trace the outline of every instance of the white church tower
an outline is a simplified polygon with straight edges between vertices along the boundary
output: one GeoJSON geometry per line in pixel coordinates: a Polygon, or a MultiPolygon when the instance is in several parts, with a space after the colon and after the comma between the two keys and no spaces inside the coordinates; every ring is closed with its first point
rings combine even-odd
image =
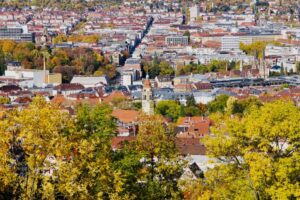
{"type": "Polygon", "coordinates": [[[144,81],[142,95],[142,111],[147,114],[149,115],[153,115],[154,113],[154,106],[153,93],[150,81],[147,74],[147,76],[146,79],[144,81]]]}

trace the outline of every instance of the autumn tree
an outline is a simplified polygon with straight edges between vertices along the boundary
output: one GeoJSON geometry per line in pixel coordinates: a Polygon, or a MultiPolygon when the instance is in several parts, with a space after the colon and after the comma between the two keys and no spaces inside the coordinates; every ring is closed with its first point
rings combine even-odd
{"type": "Polygon", "coordinates": [[[229,97],[228,95],[220,95],[216,97],[215,100],[212,101],[208,103],[208,109],[210,113],[219,112],[224,113],[227,105],[227,101],[229,97]]]}
{"type": "Polygon", "coordinates": [[[3,75],[6,68],[6,64],[5,55],[1,47],[0,49],[0,75],[3,75]]]}
{"type": "Polygon", "coordinates": [[[258,98],[254,97],[247,97],[249,98],[239,100],[233,97],[229,97],[229,98],[227,101],[226,109],[226,113],[231,114],[236,114],[241,115],[245,114],[255,107],[259,107],[262,106],[262,103],[258,98]]]}
{"type": "Polygon", "coordinates": [[[123,176],[120,171],[113,168],[112,157],[113,152],[111,148],[111,138],[116,134],[115,123],[112,116],[110,107],[104,104],[100,104],[95,106],[81,105],[77,108],[77,116],[75,122],[75,134],[68,135],[68,140],[71,144],[67,147],[73,150],[72,159],[60,165],[59,177],[61,182],[58,189],[69,199],[81,199],[87,197],[91,199],[130,199],[127,191],[123,191],[123,176]]]}
{"type": "Polygon", "coordinates": [[[79,106],[77,110],[77,118],[72,118],[66,113],[61,111],[54,105],[48,103],[40,97],[37,97],[27,109],[21,110],[13,110],[6,112],[4,120],[0,121],[1,150],[0,151],[0,195],[1,199],[84,199],[88,197],[90,199],[131,199],[128,191],[124,191],[123,183],[124,181],[120,170],[113,167],[113,152],[111,146],[111,138],[116,134],[115,123],[111,115],[111,108],[103,104],[93,107],[85,105],[79,106]]]}
{"type": "Polygon", "coordinates": [[[62,34],[57,35],[54,39],[53,37],[53,44],[59,44],[65,42],[67,42],[67,38],[68,39],[66,35],[62,34]]]}
{"type": "Polygon", "coordinates": [[[267,103],[260,107],[253,107],[244,117],[220,116],[214,119],[215,125],[212,130],[213,137],[206,137],[203,141],[207,148],[208,154],[214,158],[216,165],[205,173],[205,178],[204,182],[198,181],[200,191],[197,196],[201,199],[255,199],[296,199],[300,197],[300,185],[299,176],[300,166],[299,162],[300,156],[299,148],[300,134],[298,123],[300,119],[300,113],[299,108],[295,106],[293,102],[285,101],[275,101],[277,102],[267,103]]]}
{"type": "Polygon", "coordinates": [[[259,59],[263,57],[265,49],[268,44],[273,44],[277,46],[280,46],[281,44],[277,42],[273,41],[274,42],[257,41],[250,44],[241,43],[239,48],[247,54],[254,56],[259,59]]]}
{"type": "Polygon", "coordinates": [[[76,70],[73,67],[69,66],[56,66],[53,70],[53,72],[57,73],[61,73],[62,75],[62,79],[63,83],[69,83],[72,79],[75,74],[77,74],[76,70]]]}
{"type": "Polygon", "coordinates": [[[180,157],[175,142],[176,138],[172,127],[165,124],[163,118],[159,116],[140,116],[139,121],[139,133],[135,141],[133,141],[130,145],[133,150],[138,153],[139,162],[141,163],[140,170],[137,171],[138,176],[138,180],[140,183],[139,189],[136,196],[140,199],[178,199],[182,198],[182,194],[178,184],[178,180],[183,173],[183,169],[187,162],[180,157]]]}
{"type": "Polygon", "coordinates": [[[182,115],[187,116],[198,116],[202,115],[203,116],[206,112],[206,110],[202,110],[205,108],[200,106],[202,105],[197,105],[195,100],[194,97],[195,96],[188,96],[186,99],[186,105],[181,105],[181,106],[183,110],[183,111],[182,115]]]}
{"type": "Polygon", "coordinates": [[[16,44],[14,41],[10,40],[5,40],[1,41],[1,43],[2,49],[5,54],[7,57],[11,57],[16,44]]]}
{"type": "Polygon", "coordinates": [[[0,106],[2,104],[6,104],[10,103],[10,98],[8,97],[0,96],[0,106]]]}
{"type": "Polygon", "coordinates": [[[50,176],[52,172],[56,170],[55,163],[60,161],[67,152],[64,148],[64,134],[68,134],[68,128],[71,124],[70,119],[66,114],[53,107],[40,98],[36,98],[28,109],[20,111],[14,110],[7,112],[4,120],[1,120],[1,127],[0,131],[1,137],[1,152],[0,181],[2,186],[0,192],[11,199],[34,199],[38,198],[49,199],[53,199],[54,195],[53,191],[54,185],[54,181],[50,176]]]}
{"type": "Polygon", "coordinates": [[[183,66],[178,66],[177,69],[176,74],[179,75],[190,75],[191,73],[198,74],[202,74],[206,73],[210,71],[209,67],[201,64],[191,63],[188,64],[183,66]]]}
{"type": "Polygon", "coordinates": [[[174,70],[170,65],[168,62],[164,61],[161,61],[159,65],[160,71],[159,75],[165,75],[167,76],[174,75],[174,70]]]}
{"type": "Polygon", "coordinates": [[[117,71],[116,66],[112,64],[109,64],[102,67],[99,67],[97,71],[95,71],[94,75],[96,76],[100,76],[107,75],[109,79],[110,78],[111,79],[116,77],[117,73],[117,71]]]}

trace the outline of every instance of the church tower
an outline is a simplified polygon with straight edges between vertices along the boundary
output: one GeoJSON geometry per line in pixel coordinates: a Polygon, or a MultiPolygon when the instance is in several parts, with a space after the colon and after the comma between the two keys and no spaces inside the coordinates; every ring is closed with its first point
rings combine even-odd
{"type": "Polygon", "coordinates": [[[142,95],[142,108],[143,112],[149,115],[153,115],[154,113],[154,106],[153,93],[150,81],[147,74],[147,78],[144,81],[142,95]]]}

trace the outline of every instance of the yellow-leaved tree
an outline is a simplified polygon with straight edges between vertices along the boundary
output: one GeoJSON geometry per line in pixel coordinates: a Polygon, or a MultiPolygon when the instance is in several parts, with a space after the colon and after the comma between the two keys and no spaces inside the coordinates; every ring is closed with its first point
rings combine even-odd
{"type": "Polygon", "coordinates": [[[16,110],[6,111],[4,118],[0,122],[0,199],[116,199],[130,199],[130,195],[123,189],[123,178],[119,170],[113,169],[111,141],[116,132],[116,128],[115,123],[111,115],[111,110],[109,106],[103,104],[93,107],[83,105],[78,108],[76,118],[72,118],[69,114],[62,111],[57,107],[48,103],[41,97],[38,97],[33,100],[29,107],[22,110],[16,110]]]}
{"type": "Polygon", "coordinates": [[[6,112],[6,116],[0,123],[1,153],[0,180],[0,184],[5,186],[3,195],[12,199],[32,199],[39,198],[54,199],[54,181],[51,175],[56,169],[56,163],[63,158],[66,153],[64,149],[65,143],[64,135],[72,126],[72,122],[69,116],[61,111],[45,102],[42,98],[36,98],[28,108],[20,111],[14,110],[6,112]]]}
{"type": "Polygon", "coordinates": [[[295,106],[293,102],[285,101],[276,101],[271,103],[267,103],[260,107],[254,105],[243,117],[235,116],[220,116],[215,119],[215,125],[212,130],[213,135],[206,138],[203,141],[207,148],[209,155],[216,159],[216,166],[206,172],[204,180],[194,182],[193,192],[192,190],[190,197],[202,199],[252,199],[256,200],[261,199],[280,199],[284,200],[300,198],[300,181],[299,177],[300,173],[300,125],[299,127],[300,113],[299,108],[295,106]]]}

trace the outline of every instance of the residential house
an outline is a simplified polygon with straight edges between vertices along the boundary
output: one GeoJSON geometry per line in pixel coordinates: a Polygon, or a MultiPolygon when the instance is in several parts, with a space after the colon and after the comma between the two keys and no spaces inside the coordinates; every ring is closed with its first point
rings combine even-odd
{"type": "Polygon", "coordinates": [[[116,118],[117,122],[118,137],[119,136],[135,136],[137,132],[138,125],[137,120],[138,115],[140,114],[139,111],[133,110],[127,110],[117,109],[112,111],[112,116],[116,118]]]}
{"type": "Polygon", "coordinates": [[[173,88],[173,81],[171,76],[156,76],[155,79],[156,84],[158,88],[173,88]]]}
{"type": "Polygon", "coordinates": [[[60,94],[66,97],[67,96],[71,94],[79,93],[81,91],[85,89],[83,85],[78,83],[71,83],[69,84],[61,84],[57,86],[56,85],[53,89],[53,94],[54,96],[58,94],[60,94]]]}
{"type": "Polygon", "coordinates": [[[175,127],[176,136],[180,138],[201,138],[205,136],[209,135],[210,131],[210,127],[212,124],[211,120],[203,117],[194,116],[196,117],[187,117],[179,118],[178,121],[176,128],[175,127]]]}
{"type": "Polygon", "coordinates": [[[106,85],[108,84],[107,77],[105,76],[74,76],[71,81],[72,85],[74,83],[80,84],[84,86],[84,88],[93,88],[106,85]]]}

